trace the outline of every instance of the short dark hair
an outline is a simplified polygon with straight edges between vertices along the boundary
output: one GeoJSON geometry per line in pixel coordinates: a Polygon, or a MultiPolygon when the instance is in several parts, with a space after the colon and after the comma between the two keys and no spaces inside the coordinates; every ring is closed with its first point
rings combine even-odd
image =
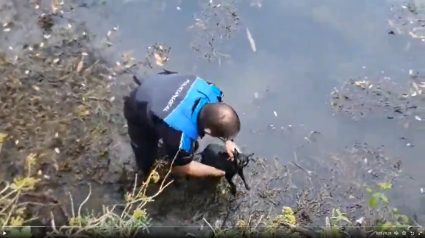
{"type": "Polygon", "coordinates": [[[239,133],[241,126],[240,120],[238,115],[234,109],[228,105],[224,103],[220,102],[221,103],[209,103],[204,106],[201,111],[198,118],[199,123],[202,129],[211,129],[211,136],[216,137],[221,137],[225,139],[231,139],[239,133]]]}

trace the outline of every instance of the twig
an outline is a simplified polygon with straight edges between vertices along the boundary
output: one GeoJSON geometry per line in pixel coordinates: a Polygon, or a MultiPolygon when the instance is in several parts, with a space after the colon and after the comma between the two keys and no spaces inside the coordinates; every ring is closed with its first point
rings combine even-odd
{"type": "Polygon", "coordinates": [[[2,194],[7,191],[10,187],[10,183],[6,181],[5,184],[6,185],[4,189],[1,191],[0,190],[0,194],[2,194]]]}
{"type": "Polygon", "coordinates": [[[19,204],[22,205],[30,205],[41,206],[48,207],[53,206],[51,207],[57,206],[60,204],[50,203],[46,204],[37,202],[23,202],[19,204]]]}
{"type": "Polygon", "coordinates": [[[204,222],[208,225],[213,232],[214,233],[214,237],[218,236],[217,235],[215,230],[209,222],[203,217],[204,222]]]}
{"type": "Polygon", "coordinates": [[[316,233],[307,229],[300,227],[299,226],[284,222],[280,222],[280,224],[284,226],[289,228],[290,230],[294,232],[298,232],[306,236],[311,237],[318,237],[319,234],[316,233]]]}
{"type": "MultiPolygon", "coordinates": [[[[16,196],[11,204],[12,205],[12,209],[11,210],[8,214],[6,219],[3,222],[3,224],[7,224],[9,221],[9,220],[11,217],[15,207],[16,207],[16,203],[18,202],[18,199],[20,195],[20,191],[18,191],[16,196]]],[[[6,209],[11,205],[7,205],[5,209],[2,210],[6,211],[6,209]]]]}
{"type": "Polygon", "coordinates": [[[56,228],[54,215],[52,211],[50,211],[51,221],[51,225],[54,232],[58,233],[58,230],[56,228]]]}
{"type": "Polygon", "coordinates": [[[71,206],[72,217],[75,217],[75,211],[73,199],[71,192],[68,193],[70,198],[71,206]]]}
{"type": "Polygon", "coordinates": [[[172,170],[172,167],[176,158],[177,158],[177,156],[180,151],[180,148],[175,155],[170,165],[170,168],[163,180],[161,184],[160,188],[162,188],[165,181],[167,177],[168,177],[172,170]]]}
{"type": "Polygon", "coordinates": [[[261,222],[264,216],[265,215],[261,215],[257,223],[253,229],[255,230],[259,225],[261,222]]]}
{"type": "Polygon", "coordinates": [[[79,225],[82,226],[81,219],[81,209],[86,202],[87,204],[87,200],[88,201],[90,197],[92,192],[90,183],[89,186],[89,191],[88,195],[85,200],[81,203],[78,209],[78,215],[79,225]]]}
{"type": "Polygon", "coordinates": [[[116,214],[112,212],[114,211],[108,211],[107,213],[96,219],[90,222],[91,225],[87,227],[97,227],[99,222],[110,216],[114,216],[118,218],[121,218],[116,214]]]}
{"type": "Polygon", "coordinates": [[[134,196],[136,191],[137,183],[138,182],[137,179],[138,175],[136,172],[135,177],[135,183],[134,181],[135,186],[133,188],[132,196],[134,196]]]}
{"type": "Polygon", "coordinates": [[[308,170],[307,170],[302,167],[296,163],[292,161],[290,162],[295,165],[295,166],[299,168],[305,172],[309,175],[313,172],[308,170]]]}
{"type": "Polygon", "coordinates": [[[1,197],[3,198],[1,199],[7,199],[7,198],[15,193],[18,193],[18,195],[14,196],[16,197],[14,198],[19,197],[21,188],[23,187],[21,185],[20,187],[13,189],[11,189],[13,190],[6,195],[1,197]]]}
{"type": "MultiPolygon", "coordinates": [[[[291,161],[292,165],[293,164],[299,168],[304,171],[309,175],[313,172],[311,171],[307,170],[296,163],[297,162],[291,161]]],[[[297,155],[295,151],[294,153],[295,161],[299,160],[297,158],[297,155]]]]}

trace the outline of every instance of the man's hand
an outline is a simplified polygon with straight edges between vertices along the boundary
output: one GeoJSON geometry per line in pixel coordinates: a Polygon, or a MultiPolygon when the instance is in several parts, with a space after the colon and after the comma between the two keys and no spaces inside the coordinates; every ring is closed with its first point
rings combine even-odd
{"type": "Polygon", "coordinates": [[[226,152],[228,153],[229,157],[230,160],[234,160],[233,159],[235,155],[234,156],[234,151],[236,148],[236,147],[235,143],[229,140],[225,142],[226,152]]]}

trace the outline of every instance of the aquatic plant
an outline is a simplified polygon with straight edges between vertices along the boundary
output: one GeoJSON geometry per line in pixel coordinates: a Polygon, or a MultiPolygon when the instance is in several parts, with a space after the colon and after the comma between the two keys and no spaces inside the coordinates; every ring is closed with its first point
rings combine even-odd
{"type": "Polygon", "coordinates": [[[208,223],[211,230],[207,237],[232,237],[264,235],[265,236],[275,237],[278,235],[284,235],[295,234],[307,237],[352,237],[356,236],[365,237],[371,237],[375,235],[405,234],[408,233],[418,234],[424,231],[424,228],[413,220],[404,215],[396,208],[391,207],[389,200],[384,193],[392,188],[392,184],[388,182],[384,183],[379,183],[377,187],[377,192],[373,193],[371,188],[367,186],[367,190],[371,195],[369,201],[370,214],[365,214],[365,216],[355,219],[340,210],[340,208],[333,208],[325,218],[323,226],[307,227],[299,223],[299,214],[290,207],[283,207],[281,213],[273,217],[262,215],[255,220],[251,215],[248,220],[241,220],[237,221],[236,228],[229,228],[221,229],[213,227],[208,223]]]}
{"type": "Polygon", "coordinates": [[[405,182],[410,184],[415,183],[412,179],[401,174],[401,165],[397,158],[386,154],[380,147],[376,148],[363,143],[349,147],[338,153],[325,152],[323,156],[318,153],[317,164],[312,164],[310,157],[308,161],[300,154],[294,158],[297,162],[295,166],[290,162],[286,170],[282,170],[282,165],[269,165],[273,162],[269,160],[264,172],[259,167],[257,171],[265,176],[249,177],[252,183],[260,182],[253,188],[258,194],[247,194],[237,198],[238,206],[224,219],[204,221],[210,228],[209,236],[219,237],[248,235],[253,236],[276,236],[292,234],[310,237],[318,237],[323,235],[337,237],[361,236],[369,237],[387,232],[417,232],[422,229],[422,225],[418,225],[414,214],[405,215],[395,207],[396,201],[391,201],[387,193],[405,182]],[[261,206],[264,200],[267,204],[261,206]],[[314,168],[314,171],[307,170],[314,168]]]}

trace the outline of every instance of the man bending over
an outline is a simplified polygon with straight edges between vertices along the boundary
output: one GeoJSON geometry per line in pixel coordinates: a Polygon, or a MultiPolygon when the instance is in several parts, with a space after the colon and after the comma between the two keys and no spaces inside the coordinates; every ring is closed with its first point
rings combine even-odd
{"type": "Polygon", "coordinates": [[[187,175],[196,177],[213,176],[224,176],[225,172],[200,163],[193,160],[194,153],[198,146],[197,139],[207,134],[225,141],[226,149],[232,159],[235,146],[232,139],[240,132],[240,121],[237,113],[232,107],[222,102],[223,94],[221,90],[213,84],[206,81],[194,75],[184,75],[168,71],[149,77],[125,99],[124,108],[124,115],[128,124],[128,133],[131,139],[131,145],[135,155],[137,166],[147,176],[157,157],[158,143],[161,138],[170,161],[174,159],[172,171],[181,175],[187,175]]]}

